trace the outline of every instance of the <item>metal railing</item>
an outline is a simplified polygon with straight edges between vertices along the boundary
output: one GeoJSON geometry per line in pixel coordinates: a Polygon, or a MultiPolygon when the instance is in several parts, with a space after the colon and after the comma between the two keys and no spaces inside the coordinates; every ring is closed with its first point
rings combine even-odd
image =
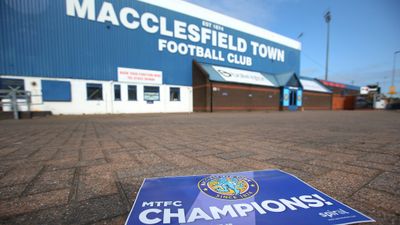
{"type": "Polygon", "coordinates": [[[19,118],[19,110],[22,106],[26,106],[26,111],[30,112],[31,110],[31,105],[32,101],[31,100],[32,96],[30,91],[27,91],[19,90],[19,88],[11,88],[10,86],[10,89],[0,89],[0,105],[3,109],[4,112],[4,106],[8,107],[13,111],[14,119],[18,120],[19,118]]]}

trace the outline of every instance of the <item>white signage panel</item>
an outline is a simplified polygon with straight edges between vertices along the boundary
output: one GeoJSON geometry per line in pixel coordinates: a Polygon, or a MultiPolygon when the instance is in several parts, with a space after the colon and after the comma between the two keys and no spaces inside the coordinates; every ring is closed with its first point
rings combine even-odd
{"type": "Polygon", "coordinates": [[[258,72],[243,70],[224,67],[217,66],[213,66],[213,67],[225,81],[232,82],[250,84],[266,86],[276,86],[259,72],[258,72]]]}
{"type": "Polygon", "coordinates": [[[129,68],[118,67],[118,81],[125,82],[141,83],[146,84],[162,84],[163,77],[162,72],[163,71],[145,70],[141,69],[129,68]]]}
{"type": "Polygon", "coordinates": [[[370,91],[368,87],[361,87],[360,89],[360,93],[361,95],[365,95],[369,93],[369,91],[370,91]]]}
{"type": "Polygon", "coordinates": [[[321,92],[329,92],[321,85],[315,81],[303,79],[300,79],[300,81],[302,85],[304,90],[314,91],[321,92]]]}

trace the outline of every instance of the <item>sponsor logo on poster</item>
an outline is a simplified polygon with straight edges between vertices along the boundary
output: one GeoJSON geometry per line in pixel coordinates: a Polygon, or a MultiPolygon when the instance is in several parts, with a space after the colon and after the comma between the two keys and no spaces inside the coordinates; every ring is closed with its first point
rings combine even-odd
{"type": "Polygon", "coordinates": [[[259,85],[266,86],[275,86],[272,82],[268,80],[265,76],[258,72],[230,68],[218,66],[213,66],[213,69],[218,72],[219,75],[226,81],[231,82],[242,83],[259,85]]]}

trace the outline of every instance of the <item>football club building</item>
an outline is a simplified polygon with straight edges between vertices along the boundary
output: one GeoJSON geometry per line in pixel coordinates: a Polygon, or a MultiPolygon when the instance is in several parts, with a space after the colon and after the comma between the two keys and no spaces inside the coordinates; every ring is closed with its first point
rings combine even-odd
{"type": "Polygon", "coordinates": [[[236,110],[295,110],[301,107],[308,109],[331,109],[331,90],[327,89],[320,81],[300,76],[300,56],[301,46],[299,42],[269,31],[181,0],[123,0],[117,1],[103,0],[22,0],[18,1],[6,0],[0,2],[0,22],[1,30],[0,53],[0,89],[15,88],[31,92],[31,111],[49,111],[55,114],[90,114],[213,111],[236,110]]]}

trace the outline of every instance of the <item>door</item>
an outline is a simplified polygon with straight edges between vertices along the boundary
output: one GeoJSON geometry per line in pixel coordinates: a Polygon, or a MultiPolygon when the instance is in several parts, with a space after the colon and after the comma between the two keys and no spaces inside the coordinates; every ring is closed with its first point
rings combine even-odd
{"type": "Polygon", "coordinates": [[[300,88],[298,91],[297,89],[297,105],[298,107],[302,107],[302,100],[303,92],[300,88]]]}
{"type": "Polygon", "coordinates": [[[290,93],[289,89],[285,88],[283,90],[282,102],[282,106],[284,107],[288,107],[289,105],[290,93]]]}
{"type": "Polygon", "coordinates": [[[289,104],[288,109],[291,111],[296,111],[298,106],[297,105],[297,90],[290,89],[289,92],[289,104]]]}

